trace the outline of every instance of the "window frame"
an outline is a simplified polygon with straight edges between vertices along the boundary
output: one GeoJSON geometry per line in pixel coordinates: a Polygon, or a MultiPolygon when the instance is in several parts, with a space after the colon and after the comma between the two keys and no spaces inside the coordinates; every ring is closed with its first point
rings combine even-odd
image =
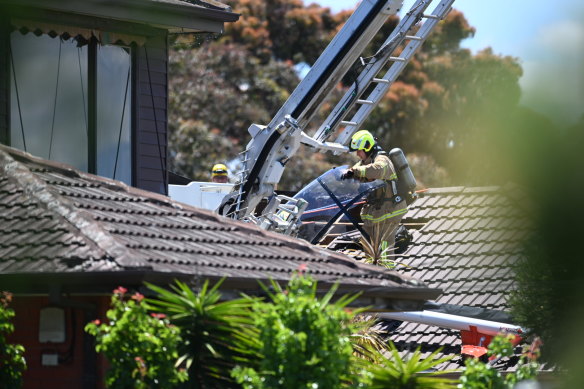
{"type": "MultiPolygon", "coordinates": [[[[97,94],[99,79],[97,72],[98,51],[101,44],[96,37],[91,37],[87,42],[87,129],[88,133],[87,144],[87,172],[97,175],[98,165],[98,103],[97,94]]],[[[136,160],[137,109],[139,109],[136,105],[138,100],[137,95],[138,86],[137,82],[138,78],[136,73],[138,69],[137,48],[136,42],[119,44],[115,43],[107,44],[128,49],[130,61],[130,96],[126,104],[130,104],[129,110],[130,130],[129,152],[131,165],[130,170],[129,185],[135,186],[137,181],[136,160]]],[[[4,67],[6,71],[6,93],[7,119],[6,126],[2,132],[0,139],[4,144],[12,146],[11,131],[12,122],[19,118],[13,118],[10,112],[12,83],[13,78],[11,56],[11,34],[18,31],[8,28],[3,30],[0,39],[4,44],[6,54],[4,67]]],[[[61,36],[56,36],[52,39],[61,39],[61,36]]]]}
{"type": "Polygon", "coordinates": [[[17,28],[13,21],[17,19],[28,21],[29,29],[34,29],[36,24],[49,24],[61,26],[60,31],[78,29],[96,31],[100,34],[106,33],[121,34],[126,46],[131,43],[134,49],[132,63],[133,67],[132,120],[132,186],[145,190],[164,195],[168,194],[168,165],[169,161],[167,141],[168,133],[167,118],[163,119],[168,113],[168,67],[169,33],[167,29],[146,24],[62,11],[35,8],[25,6],[15,5],[8,8],[0,7],[4,12],[0,12],[0,79],[0,142],[9,145],[8,133],[10,129],[10,91],[9,87],[8,46],[10,33],[17,28]],[[151,79],[147,71],[157,75],[151,79]]]}

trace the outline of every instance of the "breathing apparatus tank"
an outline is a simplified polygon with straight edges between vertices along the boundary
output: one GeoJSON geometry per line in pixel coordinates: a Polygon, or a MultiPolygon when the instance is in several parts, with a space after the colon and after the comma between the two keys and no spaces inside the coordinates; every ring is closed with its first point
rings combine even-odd
{"type": "Polygon", "coordinates": [[[403,151],[399,148],[394,148],[389,153],[389,157],[396,170],[397,176],[397,187],[398,195],[405,199],[407,204],[410,205],[416,199],[415,190],[417,184],[416,180],[403,151]]]}

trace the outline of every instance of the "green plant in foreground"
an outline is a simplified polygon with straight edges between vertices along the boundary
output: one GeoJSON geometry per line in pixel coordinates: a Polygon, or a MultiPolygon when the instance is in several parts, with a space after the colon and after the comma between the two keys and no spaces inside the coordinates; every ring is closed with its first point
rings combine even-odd
{"type": "Polygon", "coordinates": [[[273,292],[262,285],[268,296],[268,301],[254,300],[253,307],[255,323],[260,332],[262,360],[258,369],[242,366],[235,368],[232,375],[247,389],[274,388],[290,389],[309,388],[324,388],[331,389],[343,387],[352,379],[350,375],[353,349],[350,341],[351,329],[347,324],[354,315],[343,310],[355,297],[344,296],[332,304],[331,300],[337,288],[333,287],[321,300],[316,297],[316,282],[310,278],[295,274],[284,291],[277,282],[272,282],[273,292]]]}
{"type": "Polygon", "coordinates": [[[382,227],[381,223],[374,224],[368,241],[363,236],[360,240],[361,245],[366,256],[366,262],[369,263],[382,266],[389,269],[395,268],[396,264],[394,260],[389,257],[394,257],[393,252],[395,247],[389,247],[384,244],[395,230],[388,230],[382,227]]]}
{"type": "MultiPolygon", "coordinates": [[[[473,358],[469,359],[465,362],[466,368],[461,377],[458,387],[464,389],[513,389],[517,383],[521,381],[532,379],[536,376],[539,365],[536,361],[539,355],[539,346],[537,339],[532,346],[531,350],[522,354],[516,366],[516,370],[503,376],[499,371],[489,364],[473,358]]],[[[496,358],[511,357],[514,353],[512,342],[514,335],[509,335],[505,336],[497,336],[490,342],[488,349],[488,355],[496,358]]]]}
{"type": "Polygon", "coordinates": [[[440,364],[448,361],[452,357],[447,357],[437,358],[438,350],[423,358],[419,348],[404,361],[394,344],[390,342],[386,351],[370,348],[368,349],[369,361],[363,360],[360,361],[369,380],[366,387],[370,389],[384,389],[388,388],[397,389],[439,389],[454,388],[456,384],[455,380],[439,376],[451,371],[430,371],[440,364]]]}
{"type": "Polygon", "coordinates": [[[158,295],[154,298],[146,299],[150,308],[166,314],[174,325],[180,328],[184,342],[179,346],[180,361],[186,364],[189,376],[188,382],[184,386],[192,388],[215,388],[238,387],[230,376],[231,369],[237,364],[255,366],[258,359],[256,355],[258,346],[257,333],[253,325],[253,319],[251,315],[251,301],[243,298],[220,302],[221,295],[218,289],[222,282],[216,283],[210,290],[208,281],[205,282],[200,291],[195,294],[187,284],[177,282],[168,290],[149,284],[146,285],[158,295]]]}
{"type": "Polygon", "coordinates": [[[86,325],[85,331],[96,337],[96,351],[104,353],[110,364],[110,368],[107,373],[106,383],[109,388],[170,388],[187,379],[187,371],[175,367],[178,357],[177,349],[181,341],[179,328],[170,324],[168,318],[163,314],[149,313],[143,301],[143,296],[138,293],[128,296],[126,288],[120,287],[113,291],[111,302],[111,307],[107,312],[108,323],[102,323],[98,319],[86,325]]]}
{"type": "Polygon", "coordinates": [[[371,350],[377,350],[381,351],[386,349],[386,344],[383,338],[386,333],[382,330],[375,328],[376,321],[376,317],[363,314],[359,314],[354,316],[351,322],[353,331],[350,338],[352,343],[354,356],[358,358],[362,358],[366,360],[372,361],[371,350]]]}
{"type": "Polygon", "coordinates": [[[0,292],[0,386],[4,385],[8,388],[19,388],[22,384],[22,374],[26,368],[26,362],[24,356],[24,346],[16,344],[8,344],[6,336],[14,331],[14,326],[11,321],[15,314],[8,306],[12,299],[12,295],[7,292],[0,292]]]}

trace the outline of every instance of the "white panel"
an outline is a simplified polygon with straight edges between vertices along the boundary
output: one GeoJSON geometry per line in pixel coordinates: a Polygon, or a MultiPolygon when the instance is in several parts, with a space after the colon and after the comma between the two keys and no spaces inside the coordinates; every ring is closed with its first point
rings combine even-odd
{"type": "Polygon", "coordinates": [[[44,343],[48,342],[55,343],[61,343],[65,341],[65,313],[62,308],[52,307],[45,308],[40,311],[39,338],[39,342],[44,343]]]}

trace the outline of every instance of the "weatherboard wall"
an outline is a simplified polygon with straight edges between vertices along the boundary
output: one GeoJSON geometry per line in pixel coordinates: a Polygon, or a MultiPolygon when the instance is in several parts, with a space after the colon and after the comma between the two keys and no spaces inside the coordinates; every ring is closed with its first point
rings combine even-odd
{"type": "Polygon", "coordinates": [[[168,65],[168,55],[167,34],[150,36],[144,45],[135,49],[135,83],[136,87],[135,96],[135,134],[134,141],[135,187],[163,194],[167,194],[167,147],[168,65]]]}
{"type": "Polygon", "coordinates": [[[8,24],[5,15],[0,15],[0,143],[7,144],[8,140],[9,117],[8,112],[9,114],[9,77],[7,77],[9,68],[8,56],[8,42],[6,38],[8,35],[8,24]]]}

